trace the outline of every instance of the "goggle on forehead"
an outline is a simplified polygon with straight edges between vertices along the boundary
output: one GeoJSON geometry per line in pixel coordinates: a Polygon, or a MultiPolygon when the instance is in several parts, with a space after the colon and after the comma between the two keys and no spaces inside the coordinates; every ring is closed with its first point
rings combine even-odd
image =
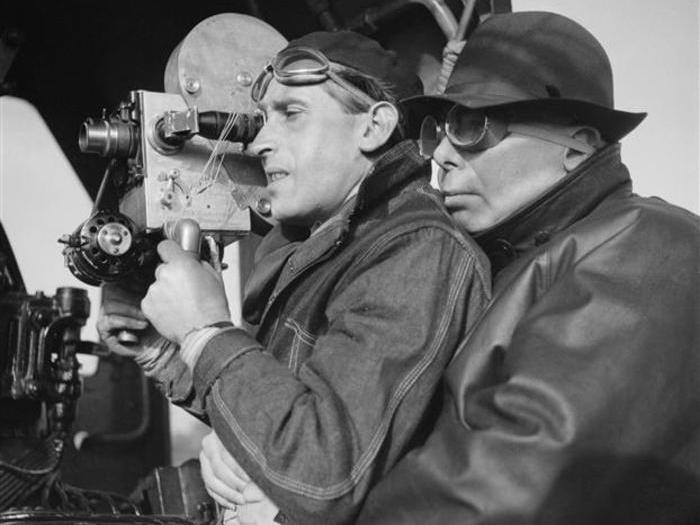
{"type": "Polygon", "coordinates": [[[292,47],[284,50],[277,54],[273,61],[261,72],[251,88],[251,98],[258,104],[264,97],[270,83],[273,78],[282,84],[295,86],[316,84],[331,80],[359,101],[369,106],[374,105],[377,101],[361,90],[345,80],[334,71],[334,64],[321,52],[312,48],[302,47],[292,47]]]}
{"type": "Polygon", "coordinates": [[[494,147],[508,135],[514,133],[533,137],[571,148],[582,153],[592,153],[595,149],[588,144],[561,133],[533,125],[518,123],[510,123],[488,116],[484,111],[472,109],[456,104],[449,109],[443,120],[438,120],[434,115],[429,115],[424,118],[421,125],[418,144],[420,154],[425,158],[431,158],[445,136],[456,149],[465,151],[474,152],[482,151],[494,147]]]}

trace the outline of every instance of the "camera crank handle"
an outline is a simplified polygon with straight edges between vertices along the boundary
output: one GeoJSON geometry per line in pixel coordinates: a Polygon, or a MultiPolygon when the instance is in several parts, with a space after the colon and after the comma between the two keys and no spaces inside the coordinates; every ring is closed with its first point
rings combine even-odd
{"type": "Polygon", "coordinates": [[[175,221],[170,221],[165,223],[163,227],[165,236],[169,239],[173,240],[178,243],[183,250],[194,257],[200,259],[201,230],[199,224],[194,219],[186,218],[175,221]]]}

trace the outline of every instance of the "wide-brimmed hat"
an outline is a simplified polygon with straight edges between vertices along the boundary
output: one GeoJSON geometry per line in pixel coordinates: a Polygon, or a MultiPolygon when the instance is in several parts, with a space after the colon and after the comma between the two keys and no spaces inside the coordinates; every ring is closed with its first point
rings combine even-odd
{"type": "Polygon", "coordinates": [[[456,103],[475,109],[491,109],[514,114],[524,113],[535,119],[538,112],[560,114],[598,129],[607,141],[617,141],[637,126],[647,114],[621,111],[614,108],[612,71],[607,54],[594,36],[579,24],[561,15],[545,12],[517,12],[490,16],[475,29],[459,56],[444,93],[440,95],[410,97],[402,101],[412,120],[418,122],[439,104],[456,103]]]}

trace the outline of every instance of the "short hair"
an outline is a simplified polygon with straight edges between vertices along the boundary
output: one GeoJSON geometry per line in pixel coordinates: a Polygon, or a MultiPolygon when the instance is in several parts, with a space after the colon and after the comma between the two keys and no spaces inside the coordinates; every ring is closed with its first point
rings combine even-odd
{"type": "MultiPolygon", "coordinates": [[[[398,143],[406,137],[405,116],[392,87],[385,82],[373,76],[365,74],[353,68],[335,65],[334,71],[337,75],[376,101],[387,101],[396,107],[399,115],[397,126],[385,145],[390,147],[398,143]]],[[[367,111],[370,107],[364,102],[353,96],[347,91],[333,82],[325,82],[323,86],[331,96],[339,102],[344,111],[351,114],[357,114],[367,111]]]]}

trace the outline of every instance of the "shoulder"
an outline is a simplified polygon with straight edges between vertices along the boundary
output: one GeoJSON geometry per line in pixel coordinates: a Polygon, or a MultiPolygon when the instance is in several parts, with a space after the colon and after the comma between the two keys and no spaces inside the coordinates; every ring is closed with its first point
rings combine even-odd
{"type": "Polygon", "coordinates": [[[455,223],[447,212],[437,191],[426,182],[406,188],[396,197],[390,200],[383,209],[369,217],[359,229],[371,234],[371,238],[387,240],[396,240],[407,237],[412,237],[419,239],[452,244],[469,256],[481,258],[482,252],[474,240],[455,223]]]}
{"type": "Polygon", "coordinates": [[[700,230],[700,217],[685,209],[669,203],[658,197],[641,197],[633,194],[628,201],[625,208],[637,215],[635,223],[638,228],[661,237],[671,236],[670,241],[685,240],[691,240],[697,243],[700,230]]]}
{"type": "MultiPolygon", "coordinates": [[[[671,276],[676,280],[695,282],[700,258],[700,221],[696,215],[656,198],[645,198],[634,195],[628,195],[623,198],[605,201],[588,215],[563,231],[552,237],[551,241],[536,251],[506,274],[512,277],[528,275],[542,284],[541,290],[546,289],[558,282],[566,282],[570,278],[581,284],[592,280],[600,284],[604,282],[620,287],[648,288],[654,283],[659,286],[671,276]]],[[[506,284],[501,281],[499,288],[506,284]]]]}
{"type": "Polygon", "coordinates": [[[551,248],[565,247],[576,252],[574,259],[582,259],[596,252],[616,250],[630,258],[639,253],[648,259],[655,251],[685,249],[696,252],[700,249],[700,220],[697,215],[655,197],[649,198],[632,195],[605,201],[588,215],[554,237],[551,248]]]}
{"type": "Polygon", "coordinates": [[[426,184],[402,192],[401,196],[386,203],[383,210],[361,219],[351,230],[348,242],[343,251],[355,268],[368,268],[379,264],[405,268],[412,273],[431,270],[438,271],[446,282],[469,280],[482,283],[483,289],[490,289],[490,266],[486,256],[473,239],[455,224],[444,208],[437,193],[426,184]]]}

